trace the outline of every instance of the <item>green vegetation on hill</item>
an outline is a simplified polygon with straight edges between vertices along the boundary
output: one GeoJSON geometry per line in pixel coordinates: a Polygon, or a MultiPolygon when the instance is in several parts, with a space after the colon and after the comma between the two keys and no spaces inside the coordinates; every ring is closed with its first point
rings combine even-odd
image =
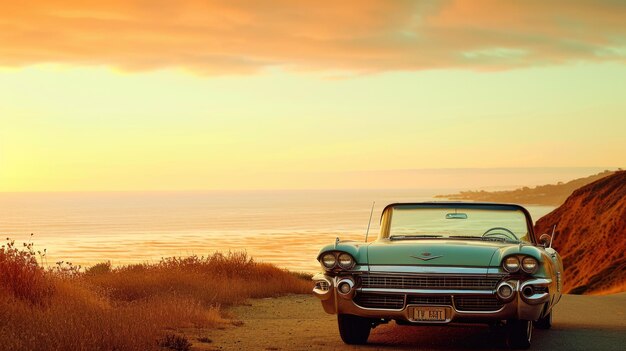
{"type": "Polygon", "coordinates": [[[533,188],[525,187],[513,190],[488,192],[489,191],[463,191],[457,194],[437,195],[436,198],[444,198],[452,200],[464,200],[494,202],[505,202],[526,204],[549,205],[560,205],[577,189],[605,177],[612,175],[614,171],[606,170],[602,172],[588,177],[576,179],[566,183],[560,182],[556,184],[552,184],[537,186],[533,188]]]}

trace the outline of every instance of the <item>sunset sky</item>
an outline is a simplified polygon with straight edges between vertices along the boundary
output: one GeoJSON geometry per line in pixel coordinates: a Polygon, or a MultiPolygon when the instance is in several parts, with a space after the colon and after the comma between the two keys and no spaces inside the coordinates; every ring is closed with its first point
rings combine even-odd
{"type": "Polygon", "coordinates": [[[616,1],[331,1],[60,1],[0,1],[0,191],[145,190],[367,187],[369,183],[349,182],[349,175],[383,172],[370,187],[384,187],[394,182],[395,171],[438,168],[617,167],[626,166],[626,2],[616,1]]]}

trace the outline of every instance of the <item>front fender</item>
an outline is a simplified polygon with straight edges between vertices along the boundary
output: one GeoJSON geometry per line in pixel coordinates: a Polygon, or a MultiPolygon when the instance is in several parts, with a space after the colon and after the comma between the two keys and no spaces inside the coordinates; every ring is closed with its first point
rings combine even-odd
{"type": "Polygon", "coordinates": [[[504,258],[513,255],[520,255],[529,256],[535,258],[540,265],[538,271],[533,274],[533,277],[551,279],[556,281],[555,270],[553,262],[545,251],[545,249],[531,245],[517,244],[503,247],[496,251],[492,257],[490,263],[490,267],[500,267],[504,258]]]}

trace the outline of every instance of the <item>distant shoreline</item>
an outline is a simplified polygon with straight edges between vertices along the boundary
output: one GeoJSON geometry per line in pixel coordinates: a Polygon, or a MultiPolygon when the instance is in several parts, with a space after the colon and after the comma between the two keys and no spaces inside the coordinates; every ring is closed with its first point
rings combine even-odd
{"type": "Polygon", "coordinates": [[[612,175],[616,171],[605,170],[605,171],[586,177],[572,180],[566,183],[560,182],[553,184],[540,185],[532,188],[528,187],[523,187],[513,190],[491,191],[480,190],[468,191],[463,191],[454,194],[436,195],[435,198],[442,198],[452,200],[460,200],[519,203],[530,205],[548,205],[559,206],[577,189],[605,177],[612,175]]]}

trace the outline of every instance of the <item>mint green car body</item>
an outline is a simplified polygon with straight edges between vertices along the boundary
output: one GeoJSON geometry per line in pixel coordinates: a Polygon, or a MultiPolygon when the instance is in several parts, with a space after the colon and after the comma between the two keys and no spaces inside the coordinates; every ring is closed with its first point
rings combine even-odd
{"type": "Polygon", "coordinates": [[[485,323],[495,325],[507,325],[511,330],[509,344],[515,348],[528,348],[534,325],[547,329],[551,326],[552,309],[561,296],[563,266],[559,254],[549,246],[550,236],[535,237],[531,218],[527,210],[518,205],[470,203],[438,203],[391,204],[384,209],[381,219],[381,235],[373,242],[340,241],[324,246],[317,257],[325,271],[313,277],[315,283],[314,294],[319,298],[325,311],[337,315],[342,339],[349,344],[360,344],[366,341],[370,329],[379,324],[395,320],[397,324],[422,325],[457,323],[485,323]],[[497,211],[519,211],[525,216],[527,233],[524,241],[511,242],[502,228],[495,230],[496,240],[466,240],[427,237],[416,240],[392,240],[389,236],[392,209],[403,206],[468,210],[481,209],[497,211]],[[353,266],[347,269],[325,267],[322,260],[326,253],[336,254],[347,253],[354,259],[353,266]],[[537,266],[530,274],[521,269],[516,272],[508,272],[503,261],[513,256],[521,263],[528,257],[536,259],[537,266]],[[417,310],[424,309],[428,312],[431,307],[440,310],[440,320],[416,320],[417,310]],[[351,288],[346,294],[337,289],[343,282],[351,288]],[[510,287],[512,296],[507,296],[510,287]]]}
{"type": "MultiPolygon", "coordinates": [[[[539,260],[545,259],[544,250],[530,245],[506,244],[489,242],[485,243],[475,243],[471,245],[448,242],[444,244],[437,240],[421,240],[417,246],[415,242],[394,242],[387,240],[378,240],[367,244],[363,242],[345,241],[340,241],[337,245],[333,244],[326,245],[320,250],[320,254],[330,251],[341,251],[349,253],[356,259],[357,265],[413,265],[434,266],[491,267],[498,269],[503,257],[516,253],[529,255],[539,260]],[[410,256],[416,252],[416,246],[421,250],[435,251],[442,256],[439,260],[418,262],[410,256]]],[[[545,277],[551,272],[545,272],[546,267],[542,266],[535,276],[545,277]]]]}

